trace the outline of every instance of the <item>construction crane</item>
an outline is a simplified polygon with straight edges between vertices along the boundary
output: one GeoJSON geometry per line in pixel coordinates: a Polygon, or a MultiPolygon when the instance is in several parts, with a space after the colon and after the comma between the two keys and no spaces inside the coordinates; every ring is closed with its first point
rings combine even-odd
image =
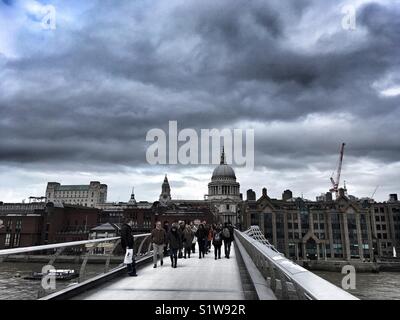
{"type": "Polygon", "coordinates": [[[328,191],[332,192],[335,192],[336,196],[337,199],[339,194],[339,192],[338,194],[339,188],[340,178],[341,174],[343,159],[345,143],[342,143],[340,150],[340,154],[338,164],[336,170],[336,179],[333,178],[335,171],[332,174],[330,178],[331,184],[332,182],[332,188],[328,191]]]}
{"type": "Polygon", "coordinates": [[[377,185],[375,189],[374,190],[374,191],[371,196],[370,198],[373,199],[374,196],[376,192],[379,187],[379,185],[377,185]]]}

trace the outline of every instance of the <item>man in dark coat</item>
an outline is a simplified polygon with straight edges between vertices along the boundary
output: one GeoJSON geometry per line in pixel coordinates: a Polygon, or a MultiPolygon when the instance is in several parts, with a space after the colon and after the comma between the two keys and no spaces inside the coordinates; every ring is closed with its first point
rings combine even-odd
{"type": "Polygon", "coordinates": [[[226,221],[222,230],[222,234],[224,245],[225,252],[225,256],[228,260],[230,258],[230,254],[231,244],[234,239],[234,231],[233,227],[230,222],[228,224],[226,221]]]}
{"type": "MultiPolygon", "coordinates": [[[[134,240],[132,227],[133,223],[131,219],[126,219],[124,223],[121,228],[121,245],[125,253],[127,249],[133,249],[134,245],[134,240]]],[[[127,265],[128,276],[137,276],[136,270],[135,259],[133,254],[132,259],[132,263],[128,264],[127,265]]]]}
{"type": "Polygon", "coordinates": [[[176,224],[174,223],[171,228],[167,236],[167,240],[170,250],[171,265],[173,268],[177,268],[177,258],[178,260],[177,254],[179,249],[182,248],[182,238],[179,232],[178,233],[178,228],[176,224]]]}
{"type": "Polygon", "coordinates": [[[204,257],[206,250],[207,232],[203,224],[200,224],[195,234],[197,238],[199,247],[199,259],[204,258],[204,257]]]}

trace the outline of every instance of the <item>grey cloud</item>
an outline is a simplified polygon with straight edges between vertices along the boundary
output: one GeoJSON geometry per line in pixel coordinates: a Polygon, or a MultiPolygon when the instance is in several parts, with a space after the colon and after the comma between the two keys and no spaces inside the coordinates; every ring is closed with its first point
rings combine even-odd
{"type": "MultiPolygon", "coordinates": [[[[166,128],[168,119],[177,120],[180,128],[223,128],[247,121],[271,125],[276,121],[290,125],[285,133],[278,130],[266,137],[262,131],[256,131],[256,166],[283,170],[295,170],[307,163],[321,165],[335,159],[339,142],[349,142],[349,157],[369,158],[389,163],[398,161],[400,146],[397,139],[400,129],[396,120],[400,114],[399,97],[382,97],[371,87],[372,83],[399,69],[399,8],[395,5],[368,4],[359,9],[359,25],[366,30],[366,38],[352,46],[342,47],[342,42],[347,42],[350,35],[339,26],[334,33],[321,37],[313,49],[305,52],[289,46],[287,40],[304,15],[315,10],[317,3],[312,1],[186,1],[178,5],[173,1],[168,5],[155,2],[147,8],[131,1],[118,5],[106,0],[79,17],[84,21],[80,27],[60,26],[52,37],[43,42],[40,37],[29,32],[18,35],[21,57],[13,59],[0,56],[0,163],[26,165],[58,162],[65,166],[122,168],[126,166],[145,167],[146,133],[151,128],[166,128]],[[338,113],[348,113],[355,119],[349,128],[336,128],[330,123],[325,129],[306,130],[300,125],[307,115],[320,114],[335,118],[338,113]]],[[[327,11],[337,10],[333,1],[317,5],[327,11]]]]}

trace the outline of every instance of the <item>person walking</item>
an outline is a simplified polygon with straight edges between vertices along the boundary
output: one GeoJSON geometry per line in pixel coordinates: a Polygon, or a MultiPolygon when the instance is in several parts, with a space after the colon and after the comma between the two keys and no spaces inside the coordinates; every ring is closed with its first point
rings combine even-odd
{"type": "Polygon", "coordinates": [[[185,227],[185,222],[183,221],[179,221],[179,225],[178,232],[181,238],[181,240],[182,246],[179,248],[178,257],[180,260],[183,256],[183,252],[182,254],[183,246],[184,235],[185,227]]]}
{"type": "Polygon", "coordinates": [[[169,246],[170,250],[171,265],[173,268],[177,268],[177,259],[178,259],[177,255],[178,251],[182,246],[182,240],[181,236],[178,232],[178,228],[176,224],[174,223],[171,228],[167,236],[167,242],[169,246]]]}
{"type": "Polygon", "coordinates": [[[187,255],[190,260],[190,255],[192,247],[192,243],[194,238],[194,234],[190,226],[191,225],[186,225],[185,229],[183,233],[184,254],[184,259],[186,259],[187,255]]]}
{"type": "Polygon", "coordinates": [[[221,255],[222,237],[222,225],[218,225],[213,232],[213,243],[215,256],[215,260],[220,259],[221,259],[221,255]]]}
{"type": "Polygon", "coordinates": [[[208,254],[210,252],[213,238],[214,229],[212,225],[211,224],[208,228],[207,241],[207,250],[208,254]]]}
{"type": "Polygon", "coordinates": [[[197,231],[197,228],[193,221],[190,224],[192,232],[193,232],[194,236],[193,240],[192,241],[192,245],[191,250],[192,248],[192,253],[195,254],[195,250],[197,241],[197,237],[195,235],[197,231]]]}
{"type": "Polygon", "coordinates": [[[121,245],[123,249],[125,252],[125,257],[124,262],[127,266],[127,271],[129,276],[133,276],[136,277],[137,275],[136,270],[135,259],[133,249],[134,245],[133,228],[132,230],[133,222],[131,219],[125,219],[125,220],[121,228],[121,245]]]}
{"type": "Polygon", "coordinates": [[[153,258],[154,268],[157,268],[158,254],[160,257],[160,264],[162,267],[163,263],[164,248],[166,241],[166,234],[165,230],[161,227],[161,222],[157,220],[155,229],[151,232],[151,236],[153,247],[153,258]]]}
{"type": "MultiPolygon", "coordinates": [[[[169,230],[169,222],[167,221],[165,221],[163,225],[163,229],[165,230],[166,235],[168,234],[169,230]]],[[[164,249],[164,257],[168,256],[167,244],[166,246],[165,244],[164,249]]]]}
{"type": "Polygon", "coordinates": [[[223,240],[224,244],[225,256],[228,260],[230,258],[230,254],[231,244],[234,238],[233,237],[233,228],[230,224],[230,223],[225,222],[222,232],[223,240]]]}
{"type": "Polygon", "coordinates": [[[195,234],[197,238],[199,247],[199,259],[204,258],[205,253],[206,249],[207,233],[207,232],[203,224],[200,224],[198,229],[195,234]]]}

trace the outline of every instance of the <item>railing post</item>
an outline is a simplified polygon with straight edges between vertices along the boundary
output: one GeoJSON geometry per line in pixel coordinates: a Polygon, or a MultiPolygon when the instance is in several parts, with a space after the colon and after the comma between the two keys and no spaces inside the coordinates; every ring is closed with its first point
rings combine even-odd
{"type": "Polygon", "coordinates": [[[145,236],[140,245],[138,249],[137,255],[138,254],[140,254],[143,246],[145,242],[150,236],[145,236]]]}
{"type": "Polygon", "coordinates": [[[271,289],[275,294],[276,288],[276,279],[275,272],[273,264],[269,261],[267,261],[268,267],[269,267],[270,277],[270,285],[271,289]]]}
{"type": "Polygon", "coordinates": [[[279,271],[278,272],[278,273],[281,285],[281,299],[286,300],[288,300],[289,299],[288,288],[285,274],[283,272],[279,271]]]}
{"type": "Polygon", "coordinates": [[[104,273],[107,273],[109,270],[110,261],[114,251],[120,243],[121,241],[121,239],[120,239],[118,240],[117,240],[111,250],[111,251],[108,256],[106,262],[105,266],[104,273]]]}
{"type": "Polygon", "coordinates": [[[62,253],[65,248],[66,247],[60,247],[62,248],[58,248],[57,250],[50,260],[49,259],[48,265],[53,265],[58,256],[62,253]]]}
{"type": "Polygon", "coordinates": [[[95,243],[92,248],[90,248],[86,254],[83,262],[82,263],[79,274],[79,282],[82,282],[84,280],[84,276],[87,262],[90,255],[98,245],[100,243],[95,243]]]}

